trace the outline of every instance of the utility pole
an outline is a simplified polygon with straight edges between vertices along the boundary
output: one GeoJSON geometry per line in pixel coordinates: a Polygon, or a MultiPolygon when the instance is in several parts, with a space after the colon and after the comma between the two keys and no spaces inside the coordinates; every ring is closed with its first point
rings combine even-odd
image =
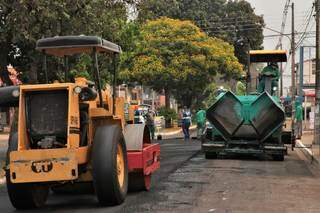
{"type": "Polygon", "coordinates": [[[291,7],[292,11],[292,26],[291,51],[292,56],[291,76],[291,87],[292,113],[292,150],[295,146],[295,98],[296,94],[295,81],[295,31],[294,8],[294,4],[293,2],[291,7]]]}
{"type": "Polygon", "coordinates": [[[303,96],[303,90],[304,74],[304,46],[301,46],[300,49],[299,54],[300,52],[299,66],[300,70],[299,75],[299,88],[298,93],[300,98],[304,97],[303,96]]]}
{"type": "Polygon", "coordinates": [[[248,40],[248,45],[247,43],[248,50],[247,55],[248,53],[247,64],[248,69],[247,72],[247,77],[246,81],[247,79],[246,89],[246,93],[248,96],[251,92],[251,79],[250,64],[251,64],[250,57],[250,47],[249,38],[248,40]]]}
{"type": "Polygon", "coordinates": [[[320,115],[319,111],[320,103],[320,31],[320,16],[319,12],[320,6],[320,0],[316,0],[315,11],[316,9],[316,78],[315,93],[316,97],[315,111],[315,120],[314,129],[315,127],[314,142],[317,144],[319,144],[320,130],[320,115]]]}
{"type": "MultiPolygon", "coordinates": [[[[280,66],[280,86],[281,84],[280,89],[280,97],[284,96],[283,95],[283,64],[281,61],[280,66]]],[[[283,46],[281,41],[280,44],[280,48],[282,51],[283,46]]]]}

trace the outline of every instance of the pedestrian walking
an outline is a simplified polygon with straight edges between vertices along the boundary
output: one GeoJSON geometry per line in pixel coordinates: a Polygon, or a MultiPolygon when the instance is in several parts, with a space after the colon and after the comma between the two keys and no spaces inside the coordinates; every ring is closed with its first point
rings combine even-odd
{"type": "Polygon", "coordinates": [[[149,129],[150,133],[152,139],[154,139],[155,135],[155,127],[154,120],[154,116],[153,112],[152,112],[149,110],[146,115],[146,124],[149,129]]]}
{"type": "Polygon", "coordinates": [[[206,122],[206,111],[202,109],[199,109],[197,113],[196,114],[197,130],[197,138],[200,139],[203,134],[205,128],[206,122]]]}
{"type": "Polygon", "coordinates": [[[295,114],[296,124],[296,135],[297,139],[301,139],[302,133],[302,128],[303,114],[303,110],[301,104],[302,103],[297,102],[296,110],[295,114]]]}
{"type": "Polygon", "coordinates": [[[191,123],[191,113],[189,109],[185,106],[182,112],[182,128],[184,136],[185,141],[186,140],[190,139],[190,134],[189,130],[191,123]]]}

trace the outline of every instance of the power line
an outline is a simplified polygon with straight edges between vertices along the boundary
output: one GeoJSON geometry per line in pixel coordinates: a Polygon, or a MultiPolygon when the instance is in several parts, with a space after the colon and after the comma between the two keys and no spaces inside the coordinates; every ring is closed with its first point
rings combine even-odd
{"type": "Polygon", "coordinates": [[[312,14],[313,8],[314,7],[310,7],[307,13],[305,14],[304,19],[300,26],[299,31],[303,31],[304,27],[308,21],[310,14],[312,14]]]}
{"type": "MultiPolygon", "coordinates": [[[[288,9],[290,5],[290,0],[287,0],[284,8],[282,22],[281,27],[281,31],[280,29],[281,34],[283,34],[285,29],[286,22],[288,11],[288,9]]],[[[276,48],[277,49],[281,46],[282,42],[283,36],[280,36],[276,48]]]]}
{"type": "Polygon", "coordinates": [[[304,38],[304,36],[305,36],[311,21],[314,9],[314,4],[311,9],[311,11],[308,18],[307,22],[305,26],[304,34],[302,34],[298,42],[297,43],[296,48],[303,42],[304,38]]]}
{"type": "Polygon", "coordinates": [[[222,32],[220,33],[227,32],[231,32],[246,31],[252,31],[262,29],[262,27],[260,26],[258,27],[250,27],[246,28],[234,29],[230,29],[222,30],[224,29],[218,30],[213,30],[213,31],[210,29],[214,29],[212,28],[203,28],[204,31],[209,30],[211,31],[209,32],[213,33],[217,33],[222,32]]]}
{"type": "MultiPolygon", "coordinates": [[[[199,20],[193,20],[198,26],[205,25],[209,25],[209,24],[213,25],[230,24],[261,24],[259,23],[255,23],[255,22],[250,20],[236,19],[233,18],[232,20],[212,20],[214,19],[203,20],[197,19],[199,20]]],[[[304,22],[305,20],[305,16],[301,16],[301,19],[297,19],[296,17],[297,22],[304,22]]],[[[272,21],[266,21],[269,23],[276,23],[277,21],[281,21],[281,19],[275,19],[272,21]]],[[[263,19],[266,20],[271,20],[269,19],[263,19]]]]}
{"type": "MultiPolygon", "coordinates": [[[[227,25],[217,26],[217,28],[223,28],[238,27],[250,27],[254,26],[261,27],[262,25],[255,23],[250,23],[246,24],[235,24],[227,25]]],[[[210,27],[206,27],[209,28],[213,28],[214,26],[210,27]]]]}
{"type": "MultiPolygon", "coordinates": [[[[278,37],[283,36],[288,36],[292,34],[289,33],[286,33],[282,34],[275,34],[263,36],[266,38],[278,37]]],[[[310,31],[306,34],[314,34],[317,32],[315,31],[310,31]]],[[[296,32],[295,34],[297,35],[298,34],[302,34],[305,32],[296,32]]]]}

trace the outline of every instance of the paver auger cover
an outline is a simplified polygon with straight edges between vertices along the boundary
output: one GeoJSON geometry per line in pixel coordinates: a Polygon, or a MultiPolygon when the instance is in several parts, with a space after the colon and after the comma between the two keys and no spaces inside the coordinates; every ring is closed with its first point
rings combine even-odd
{"type": "Polygon", "coordinates": [[[215,103],[207,110],[206,117],[211,123],[221,134],[224,140],[248,139],[249,140],[255,139],[261,142],[265,141],[268,137],[278,130],[282,125],[285,118],[284,111],[280,105],[266,92],[258,96],[253,95],[247,96],[235,96],[232,92],[228,92],[221,95],[215,103]]]}

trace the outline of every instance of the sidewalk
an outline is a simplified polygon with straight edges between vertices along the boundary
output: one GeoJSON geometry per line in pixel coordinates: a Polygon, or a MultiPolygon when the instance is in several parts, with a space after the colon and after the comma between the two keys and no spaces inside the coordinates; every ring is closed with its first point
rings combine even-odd
{"type": "Polygon", "coordinates": [[[9,134],[3,133],[1,133],[0,136],[0,148],[5,147],[7,147],[8,140],[9,136],[9,134]]]}
{"type": "MultiPolygon", "coordinates": [[[[156,135],[169,136],[176,135],[182,133],[182,128],[180,127],[173,127],[171,128],[163,128],[159,130],[159,131],[155,133],[156,135]]],[[[189,129],[191,130],[196,129],[196,125],[191,125],[189,129]]]]}

